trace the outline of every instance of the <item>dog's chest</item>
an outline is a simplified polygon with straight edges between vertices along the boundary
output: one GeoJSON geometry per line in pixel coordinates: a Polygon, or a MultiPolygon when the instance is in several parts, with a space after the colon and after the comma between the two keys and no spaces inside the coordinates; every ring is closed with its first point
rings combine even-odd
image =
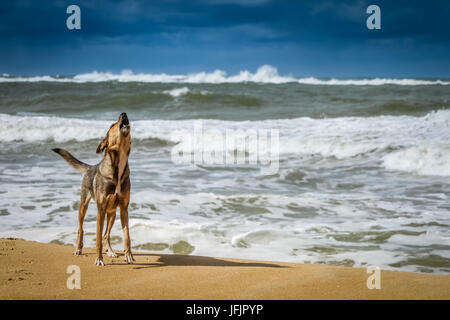
{"type": "Polygon", "coordinates": [[[122,152],[110,151],[103,161],[99,168],[100,174],[111,183],[115,184],[116,186],[119,181],[123,180],[124,174],[127,170],[128,159],[128,155],[122,152]]]}

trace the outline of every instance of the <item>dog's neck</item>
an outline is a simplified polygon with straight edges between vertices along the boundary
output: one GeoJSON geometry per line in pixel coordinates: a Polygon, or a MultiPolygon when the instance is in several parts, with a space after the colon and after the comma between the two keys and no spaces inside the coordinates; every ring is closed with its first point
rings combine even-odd
{"type": "Polygon", "coordinates": [[[119,187],[118,193],[120,193],[120,184],[129,174],[128,164],[128,160],[129,150],[124,150],[120,148],[119,150],[109,149],[107,148],[105,151],[105,155],[103,159],[99,165],[100,174],[104,177],[113,182],[116,186],[116,191],[119,187]]]}

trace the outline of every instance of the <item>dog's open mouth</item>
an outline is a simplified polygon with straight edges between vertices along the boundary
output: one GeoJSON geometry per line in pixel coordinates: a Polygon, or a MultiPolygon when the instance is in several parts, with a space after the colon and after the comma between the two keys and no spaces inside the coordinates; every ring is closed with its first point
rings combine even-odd
{"type": "Polygon", "coordinates": [[[120,124],[120,129],[127,128],[129,128],[130,124],[129,126],[129,122],[128,118],[124,117],[126,118],[123,118],[120,124]]]}

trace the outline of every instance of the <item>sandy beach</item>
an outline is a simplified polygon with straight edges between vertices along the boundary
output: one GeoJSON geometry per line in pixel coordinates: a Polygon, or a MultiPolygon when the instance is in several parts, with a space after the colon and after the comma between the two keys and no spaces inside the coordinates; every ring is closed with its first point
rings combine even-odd
{"type": "Polygon", "coordinates": [[[307,264],[269,262],[181,255],[167,255],[134,252],[136,263],[128,266],[121,256],[115,258],[105,257],[106,267],[97,267],[93,264],[95,251],[91,248],[86,248],[81,256],[72,256],[73,246],[48,244],[9,238],[0,240],[0,299],[450,299],[450,276],[389,271],[381,270],[381,289],[368,290],[366,283],[368,276],[366,269],[307,264]],[[66,281],[70,275],[66,272],[68,265],[78,265],[81,271],[81,289],[68,290],[66,281]]]}

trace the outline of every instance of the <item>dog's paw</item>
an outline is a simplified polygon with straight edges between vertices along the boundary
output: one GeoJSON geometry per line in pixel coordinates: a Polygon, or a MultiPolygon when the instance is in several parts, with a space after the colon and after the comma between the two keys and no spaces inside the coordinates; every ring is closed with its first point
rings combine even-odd
{"type": "Polygon", "coordinates": [[[81,249],[77,249],[72,253],[75,255],[81,255],[82,253],[82,249],[80,248],[81,249]]]}
{"type": "Polygon", "coordinates": [[[125,260],[128,264],[132,264],[135,260],[131,252],[125,252],[125,260]]]}
{"type": "Polygon", "coordinates": [[[95,264],[95,265],[100,266],[105,266],[104,261],[103,263],[103,259],[102,257],[98,257],[97,259],[96,257],[95,264]]]}
{"type": "Polygon", "coordinates": [[[107,249],[106,252],[106,253],[109,257],[116,258],[119,256],[112,250],[107,249]]]}

